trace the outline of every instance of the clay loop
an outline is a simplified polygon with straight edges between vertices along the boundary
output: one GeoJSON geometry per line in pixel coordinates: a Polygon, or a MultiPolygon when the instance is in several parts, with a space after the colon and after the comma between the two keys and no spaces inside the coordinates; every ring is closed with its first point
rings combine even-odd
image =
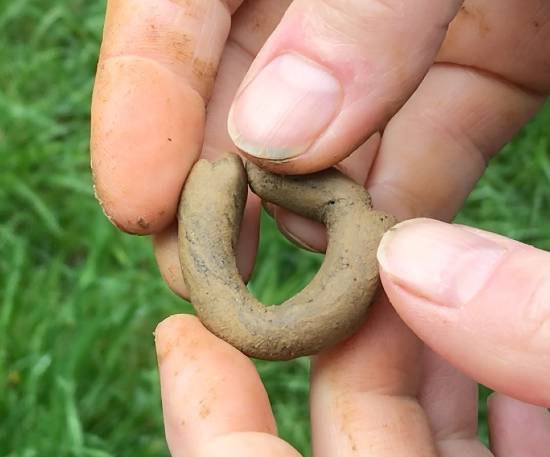
{"type": "Polygon", "coordinates": [[[354,333],[365,320],[368,308],[377,290],[379,282],[376,251],[382,235],[394,222],[393,218],[373,209],[370,197],[364,188],[334,169],[305,176],[281,176],[267,172],[248,162],[245,167],[239,156],[228,154],[214,163],[201,159],[191,171],[183,191],[179,209],[179,252],[183,275],[199,318],[210,331],[251,357],[272,360],[285,360],[315,353],[340,341],[354,333]],[[300,292],[281,305],[265,306],[252,296],[239,274],[235,258],[235,251],[248,190],[248,185],[263,199],[325,224],[327,230],[328,244],[323,264],[313,280],[300,292]]]}

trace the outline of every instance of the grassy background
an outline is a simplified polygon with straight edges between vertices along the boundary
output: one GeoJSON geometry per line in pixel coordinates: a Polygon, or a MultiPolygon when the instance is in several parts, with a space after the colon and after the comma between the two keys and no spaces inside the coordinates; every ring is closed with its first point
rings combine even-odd
{"type": "MultiPolygon", "coordinates": [[[[190,309],[168,291],[159,278],[148,240],[120,234],[106,221],[93,198],[88,167],[88,110],[104,8],[103,1],[21,0],[0,0],[0,80],[0,456],[166,456],[160,411],[159,393],[152,337],[153,328],[164,316],[190,309]]],[[[550,109],[545,109],[495,161],[470,198],[458,220],[550,249],[550,163],[548,152],[550,109]]],[[[265,219],[259,266],[251,287],[261,299],[271,302],[282,300],[306,283],[319,266],[320,256],[298,251],[279,237],[271,223],[265,219]]],[[[259,369],[270,394],[283,436],[308,454],[307,382],[308,364],[304,359],[287,363],[258,363],[259,369]]],[[[483,406],[480,433],[486,437],[483,406]]]]}

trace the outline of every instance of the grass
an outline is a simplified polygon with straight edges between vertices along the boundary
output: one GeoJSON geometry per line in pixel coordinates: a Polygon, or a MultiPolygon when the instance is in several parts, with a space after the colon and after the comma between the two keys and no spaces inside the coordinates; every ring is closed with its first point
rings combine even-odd
{"type": "MultiPolygon", "coordinates": [[[[0,1],[0,28],[5,45],[0,47],[0,194],[0,456],[166,456],[152,336],[154,325],[167,315],[191,309],[171,294],[160,280],[148,240],[120,234],[106,221],[93,198],[88,167],[88,143],[89,101],[102,24],[103,2],[47,0],[0,1]]],[[[550,161],[548,152],[550,109],[544,110],[494,162],[473,193],[458,220],[550,249],[550,161]]],[[[280,237],[266,218],[261,249],[252,288],[263,301],[276,302],[286,298],[305,284],[319,266],[320,256],[298,251],[280,237]]],[[[279,423],[281,434],[308,455],[307,360],[257,364],[268,389],[279,423]]],[[[486,438],[485,411],[482,407],[480,433],[486,438]]]]}

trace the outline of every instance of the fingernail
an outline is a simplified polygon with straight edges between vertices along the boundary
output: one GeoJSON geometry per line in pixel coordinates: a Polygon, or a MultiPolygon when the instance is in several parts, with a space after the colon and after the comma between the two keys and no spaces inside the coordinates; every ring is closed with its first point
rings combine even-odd
{"type": "Polygon", "coordinates": [[[327,69],[308,59],[296,54],[287,53],[277,57],[262,69],[237,96],[230,111],[228,122],[228,131],[236,146],[250,155],[271,160],[282,160],[297,156],[306,150],[332,121],[340,106],[343,96],[343,91],[339,82],[327,69]]]}
{"type": "Polygon", "coordinates": [[[452,307],[460,307],[468,302],[484,288],[506,252],[506,248],[494,241],[463,229],[458,226],[426,219],[417,219],[400,223],[387,232],[383,238],[378,250],[378,259],[381,269],[397,284],[414,294],[437,304],[452,307]]]}

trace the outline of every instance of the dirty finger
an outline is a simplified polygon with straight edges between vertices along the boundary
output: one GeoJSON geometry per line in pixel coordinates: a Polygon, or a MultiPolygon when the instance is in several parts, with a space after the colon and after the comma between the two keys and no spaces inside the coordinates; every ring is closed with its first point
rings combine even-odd
{"type": "Polygon", "coordinates": [[[433,457],[437,455],[427,418],[416,397],[419,388],[420,374],[419,358],[422,344],[400,319],[384,297],[378,300],[371,309],[369,319],[353,337],[314,358],[312,367],[311,410],[314,457],[329,457],[337,455],[341,457],[367,456],[372,457],[399,457],[404,456],[433,457]]]}
{"type": "Polygon", "coordinates": [[[297,457],[298,453],[277,437],[276,427],[266,391],[252,362],[244,355],[206,330],[196,317],[176,315],[165,319],[156,329],[155,337],[161,385],[161,390],[166,437],[172,457],[225,455],[229,457],[236,456],[261,455],[287,457],[297,457]],[[249,452],[255,449],[256,455],[249,452]],[[226,452],[220,453],[223,448],[226,452]]]}
{"type": "Polygon", "coordinates": [[[210,96],[218,64],[230,29],[231,13],[240,2],[215,0],[169,1],[148,0],[137,2],[126,0],[109,0],[92,104],[91,135],[92,166],[97,196],[105,212],[115,225],[128,232],[142,234],[159,232],[174,219],[180,189],[187,173],[201,151],[204,132],[206,102],[210,96]]]}
{"type": "MultiPolygon", "coordinates": [[[[213,161],[226,152],[239,152],[230,138],[226,128],[227,116],[231,102],[255,54],[278,23],[290,1],[286,0],[246,0],[233,16],[231,31],[220,62],[217,76],[209,102],[201,157],[213,161]]],[[[188,299],[188,292],[182,275],[178,254],[177,225],[173,224],[154,236],[155,255],[161,273],[170,288],[180,296],[188,299]]],[[[237,260],[239,271],[244,280],[247,281],[253,270],[258,241],[260,204],[259,199],[250,192],[243,218],[237,251],[237,260]]]]}

